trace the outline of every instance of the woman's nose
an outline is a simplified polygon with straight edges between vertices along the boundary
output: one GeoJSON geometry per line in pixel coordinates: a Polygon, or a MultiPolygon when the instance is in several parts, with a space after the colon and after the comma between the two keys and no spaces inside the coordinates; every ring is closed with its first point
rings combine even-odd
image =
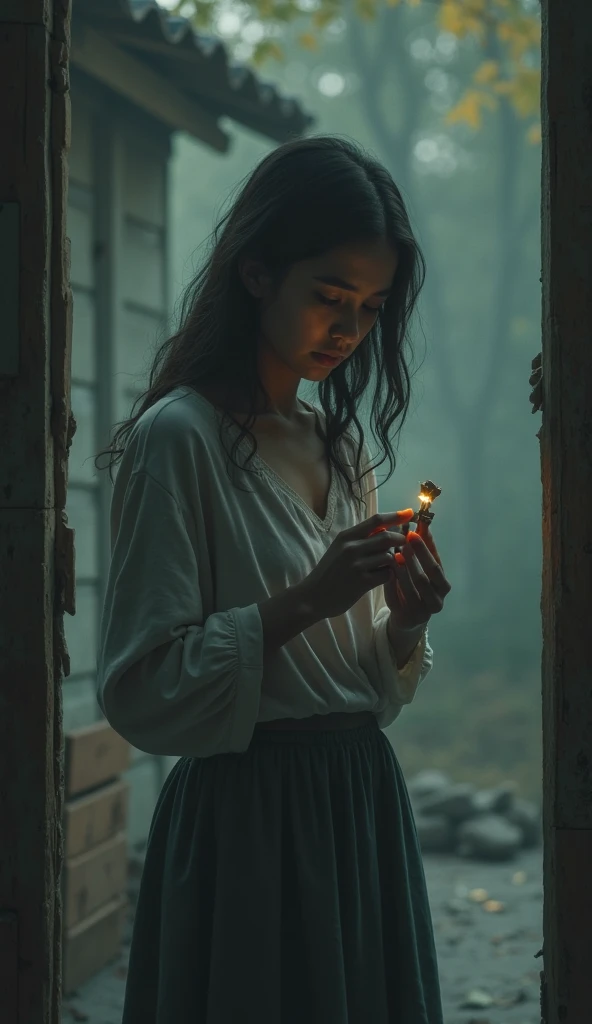
{"type": "Polygon", "coordinates": [[[339,338],[349,342],[354,342],[358,340],[359,336],[359,324],[357,315],[355,313],[349,314],[342,312],[339,322],[333,325],[330,333],[333,338],[339,338]]]}

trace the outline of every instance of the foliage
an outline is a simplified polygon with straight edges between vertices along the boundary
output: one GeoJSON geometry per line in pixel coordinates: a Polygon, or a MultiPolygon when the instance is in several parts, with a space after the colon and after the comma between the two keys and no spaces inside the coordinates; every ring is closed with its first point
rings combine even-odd
{"type": "Polygon", "coordinates": [[[182,0],[173,7],[175,12],[191,18],[198,30],[218,33],[225,17],[227,27],[229,13],[236,30],[225,31],[230,47],[237,47],[239,54],[244,53],[245,40],[252,64],[259,66],[270,60],[283,61],[285,51],[281,41],[289,26],[293,27],[298,43],[306,50],[319,50],[324,36],[353,12],[364,22],[374,22],[381,8],[433,6],[438,29],[479,48],[482,58],[470,84],[446,118],[448,124],[463,123],[475,130],[481,127],[485,112],[495,112],[503,101],[507,102],[519,116],[529,122],[528,137],[531,142],[539,142],[540,50],[541,27],[537,4],[532,0],[242,0],[238,3],[227,0],[182,0]]]}

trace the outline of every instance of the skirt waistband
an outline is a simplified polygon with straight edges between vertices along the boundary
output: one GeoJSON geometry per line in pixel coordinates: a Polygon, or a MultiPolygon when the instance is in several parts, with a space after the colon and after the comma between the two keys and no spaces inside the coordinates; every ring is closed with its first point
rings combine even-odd
{"type": "Polygon", "coordinates": [[[376,719],[373,713],[368,711],[361,712],[337,712],[300,719],[281,719],[257,723],[254,732],[271,730],[308,731],[323,731],[344,730],[363,727],[376,719]]]}

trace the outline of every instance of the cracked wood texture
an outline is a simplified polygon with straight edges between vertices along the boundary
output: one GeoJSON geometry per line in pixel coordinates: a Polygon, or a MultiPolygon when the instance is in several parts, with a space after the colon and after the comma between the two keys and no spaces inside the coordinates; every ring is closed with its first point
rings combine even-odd
{"type": "Polygon", "coordinates": [[[592,59],[592,5],[589,0],[543,0],[543,40],[542,122],[543,126],[542,234],[543,262],[543,365],[544,407],[541,447],[543,494],[543,571],[542,610],[544,639],[542,665],[543,699],[545,866],[543,1017],[545,1024],[581,1024],[592,1019],[592,887],[589,880],[592,861],[592,679],[591,656],[592,589],[592,59]]]}
{"type": "Polygon", "coordinates": [[[0,805],[2,809],[0,872],[0,999],[2,1024],[57,1024],[60,1019],[61,937],[60,875],[62,852],[62,763],[61,682],[69,664],[63,636],[63,611],[74,611],[72,533],[65,524],[68,444],[74,427],[70,412],[70,338],[71,304],[65,224],[69,130],[68,62],[71,0],[0,0],[0,227],[3,243],[0,259],[15,288],[2,290],[2,322],[11,324],[0,368],[0,739],[0,805]]]}

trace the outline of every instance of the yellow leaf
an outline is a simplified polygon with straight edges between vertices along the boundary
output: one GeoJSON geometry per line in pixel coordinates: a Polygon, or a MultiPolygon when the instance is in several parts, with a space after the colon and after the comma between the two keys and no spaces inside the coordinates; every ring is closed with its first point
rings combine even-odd
{"type": "Polygon", "coordinates": [[[493,83],[493,91],[499,95],[506,96],[518,114],[522,117],[537,116],[540,108],[540,73],[537,69],[524,67],[519,69],[513,77],[493,83]]]}
{"type": "Polygon", "coordinates": [[[260,67],[269,59],[275,60],[281,62],[284,58],[284,51],[274,40],[266,39],[259,42],[255,47],[252,60],[256,67],[260,67]]]}
{"type": "Polygon", "coordinates": [[[361,19],[365,21],[370,21],[374,19],[376,14],[377,0],[355,0],[355,6],[356,12],[361,19]]]}
{"type": "Polygon", "coordinates": [[[473,77],[474,81],[479,84],[488,84],[494,81],[498,77],[499,69],[499,63],[494,60],[487,60],[480,65],[473,77]]]}
{"type": "Polygon", "coordinates": [[[310,51],[314,51],[318,49],[318,41],[313,33],[307,32],[308,33],[303,33],[298,36],[298,41],[303,48],[310,51]]]}
{"type": "Polygon", "coordinates": [[[323,7],[312,14],[312,22],[315,28],[322,29],[328,26],[338,18],[340,9],[331,7],[323,7]]]}
{"type": "Polygon", "coordinates": [[[484,18],[485,0],[442,0],[439,15],[439,22],[443,31],[449,32],[460,38],[472,34],[482,38],[486,28],[486,22],[484,18]]]}
{"type": "Polygon", "coordinates": [[[475,130],[479,128],[482,122],[481,111],[481,95],[475,90],[468,90],[452,110],[448,112],[446,120],[449,124],[460,123],[466,123],[475,130]]]}

